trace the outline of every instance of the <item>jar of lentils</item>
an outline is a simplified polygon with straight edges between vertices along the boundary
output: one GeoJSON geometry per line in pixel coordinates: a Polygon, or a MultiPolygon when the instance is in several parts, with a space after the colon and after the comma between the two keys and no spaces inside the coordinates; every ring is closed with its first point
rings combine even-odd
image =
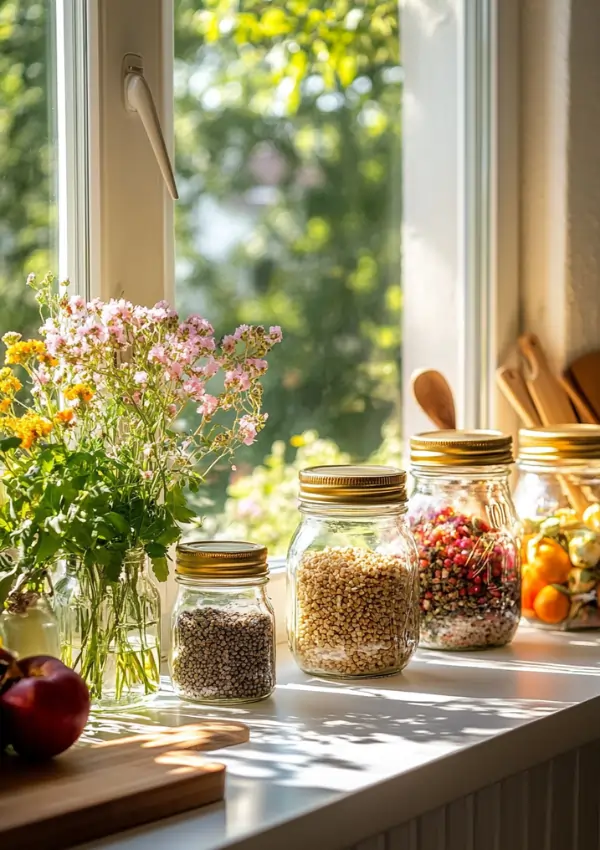
{"type": "Polygon", "coordinates": [[[516,515],[509,489],[508,475],[512,457],[512,438],[493,431],[436,431],[411,438],[411,468],[415,486],[410,501],[410,521],[419,552],[420,604],[420,643],[422,647],[446,650],[464,650],[503,646],[512,640],[520,620],[520,570],[516,515]]]}
{"type": "Polygon", "coordinates": [[[300,475],[300,509],[302,519],[291,543],[288,556],[288,637],[291,650],[299,666],[306,672],[318,676],[351,678],[381,676],[397,673],[405,667],[417,647],[418,625],[417,551],[405,517],[407,504],[404,471],[378,466],[322,466],[304,470],[300,475]]]}
{"type": "Polygon", "coordinates": [[[182,698],[203,703],[222,704],[251,702],[267,698],[275,687],[275,631],[274,612],[266,592],[268,577],[267,548],[247,542],[201,541],[177,546],[176,571],[178,591],[172,617],[172,637],[169,663],[172,682],[176,693],[182,698]]]}
{"type": "Polygon", "coordinates": [[[522,606],[524,618],[537,626],[565,630],[600,628],[600,426],[588,424],[573,424],[566,426],[524,429],[519,432],[518,483],[515,492],[515,501],[522,531],[522,606]]]}

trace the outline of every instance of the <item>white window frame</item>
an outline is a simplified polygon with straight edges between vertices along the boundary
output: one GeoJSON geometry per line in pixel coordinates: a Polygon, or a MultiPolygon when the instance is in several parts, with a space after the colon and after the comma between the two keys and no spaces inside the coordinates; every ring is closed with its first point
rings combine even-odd
{"type": "MultiPolygon", "coordinates": [[[[404,162],[404,303],[403,328],[404,434],[430,428],[410,398],[409,381],[413,368],[440,367],[456,390],[459,425],[486,427],[497,413],[492,374],[503,347],[516,335],[518,324],[516,205],[517,192],[516,121],[518,103],[514,57],[518,26],[518,0],[402,0],[402,59],[405,70],[405,96],[403,116],[404,162]]],[[[83,237],[71,227],[63,243],[63,271],[85,275],[87,293],[105,298],[122,295],[145,304],[174,297],[174,252],[173,207],[138,116],[125,111],[120,63],[127,52],[141,54],[170,151],[173,144],[173,0],[83,0],[87,19],[89,174],[87,266],[77,265],[71,248],[83,237]]],[[[285,596],[282,570],[276,570],[270,583],[278,614],[279,638],[283,638],[285,596]]],[[[162,591],[166,634],[175,581],[171,578],[162,591]]],[[[81,203],[71,198],[69,222],[81,214],[81,203]]],[[[513,429],[516,422],[503,411],[503,426],[513,429]]],[[[70,0],[58,0],[71,9],[70,0]]]]}
{"type": "MultiPolygon", "coordinates": [[[[600,81],[600,60],[591,36],[600,24],[598,4],[520,2],[510,0],[401,0],[405,93],[403,119],[404,199],[403,226],[403,335],[404,435],[431,427],[410,396],[410,375],[414,368],[431,367],[444,371],[455,391],[459,426],[495,426],[516,434],[517,420],[494,388],[494,369],[510,357],[517,335],[525,329],[540,333],[555,366],[596,343],[600,335],[600,300],[596,272],[600,259],[593,223],[600,218],[600,171],[586,125],[600,129],[600,109],[593,95],[600,81]]],[[[122,294],[143,304],[174,296],[173,208],[139,119],[124,109],[121,73],[121,58],[130,51],[144,56],[144,71],[155,98],[168,145],[172,150],[173,96],[173,0],[79,0],[87,13],[87,124],[90,162],[75,159],[75,182],[70,154],[62,157],[61,234],[61,272],[88,282],[87,292],[107,298],[122,294]],[[87,169],[87,197],[77,192],[87,169]],[[90,227],[81,226],[86,209],[90,227]]],[[[66,103],[81,103],[81,86],[73,86],[65,69],[62,78],[67,93],[58,125],[76,153],[82,118],[79,106],[70,115],[66,103]]],[[[80,33],[75,0],[56,0],[64,8],[65,32],[80,33]]],[[[279,575],[271,586],[282,612],[284,599],[279,575]]],[[[64,52],[66,64],[83,61],[75,46],[64,52]]],[[[162,593],[168,614],[172,583],[162,593]]]]}

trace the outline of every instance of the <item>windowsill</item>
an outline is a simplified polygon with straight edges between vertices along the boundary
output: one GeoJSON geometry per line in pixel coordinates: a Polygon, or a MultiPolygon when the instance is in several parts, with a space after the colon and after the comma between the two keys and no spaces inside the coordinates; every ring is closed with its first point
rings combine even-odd
{"type": "MultiPolygon", "coordinates": [[[[140,850],[149,846],[183,850],[215,850],[226,847],[241,850],[304,850],[307,846],[327,850],[346,847],[443,804],[595,739],[600,705],[600,636],[596,633],[557,634],[523,626],[510,647],[487,652],[465,653],[419,652],[403,675],[354,683],[319,680],[301,674],[284,647],[279,647],[278,684],[274,697],[249,707],[204,709],[179,702],[166,691],[152,709],[127,714],[123,724],[131,730],[133,722],[176,725],[204,716],[236,718],[251,727],[251,743],[218,752],[215,759],[227,765],[227,801],[87,846],[115,850],[140,850]]],[[[120,716],[114,714],[106,727],[113,729],[120,716]]]]}

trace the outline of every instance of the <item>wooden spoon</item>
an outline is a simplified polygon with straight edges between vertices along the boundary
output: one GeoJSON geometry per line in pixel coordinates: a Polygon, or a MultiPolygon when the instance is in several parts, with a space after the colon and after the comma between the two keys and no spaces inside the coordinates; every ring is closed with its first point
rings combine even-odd
{"type": "Polygon", "coordinates": [[[568,370],[595,417],[597,422],[600,421],[600,351],[594,351],[580,357],[569,364],[568,370]]]}
{"type": "Polygon", "coordinates": [[[438,428],[444,430],[452,430],[456,428],[456,417],[454,401],[452,391],[445,377],[438,370],[418,370],[413,373],[411,380],[413,393],[417,402],[425,413],[438,428]]]}

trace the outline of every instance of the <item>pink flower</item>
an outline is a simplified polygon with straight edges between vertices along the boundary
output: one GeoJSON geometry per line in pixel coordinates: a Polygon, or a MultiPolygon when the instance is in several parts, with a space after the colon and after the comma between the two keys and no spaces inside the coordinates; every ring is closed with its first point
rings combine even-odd
{"type": "Polygon", "coordinates": [[[181,377],[183,370],[182,364],[176,361],[172,361],[167,364],[166,371],[171,380],[176,380],[181,377]]]}
{"type": "Polygon", "coordinates": [[[148,470],[143,470],[141,474],[144,479],[147,480],[151,479],[153,475],[152,471],[148,470]]]}
{"type": "Polygon", "coordinates": [[[200,401],[204,394],[204,382],[196,377],[192,377],[184,383],[182,388],[185,394],[194,400],[200,401]]]}
{"type": "Polygon", "coordinates": [[[273,343],[280,343],[283,337],[282,330],[280,326],[271,326],[269,330],[269,335],[273,343]]]}
{"type": "Polygon", "coordinates": [[[248,358],[245,364],[249,367],[249,371],[253,378],[263,374],[267,371],[268,365],[267,361],[263,359],[253,358],[248,358]]]}
{"type": "Polygon", "coordinates": [[[243,339],[244,335],[250,330],[249,326],[246,324],[241,324],[235,331],[233,335],[235,340],[239,340],[243,339]]]}
{"type": "Polygon", "coordinates": [[[225,387],[229,388],[235,391],[244,391],[249,389],[250,385],[250,376],[243,370],[242,366],[238,364],[233,370],[227,370],[225,378],[225,387]]]}
{"type": "Polygon", "coordinates": [[[230,354],[235,351],[236,343],[236,338],[232,335],[227,335],[223,337],[221,345],[223,352],[230,354]]]}
{"type": "Polygon", "coordinates": [[[203,398],[201,403],[197,409],[197,412],[203,416],[206,417],[212,416],[218,407],[219,405],[218,399],[212,395],[206,394],[203,398]]]}
{"type": "Polygon", "coordinates": [[[134,375],[134,383],[141,385],[146,385],[148,378],[148,374],[144,371],[136,371],[134,375]]]}
{"type": "Polygon", "coordinates": [[[177,405],[173,403],[172,403],[168,405],[166,409],[167,413],[171,418],[175,416],[177,412],[177,405]]]}
{"type": "Polygon", "coordinates": [[[141,393],[139,391],[135,391],[132,395],[132,400],[134,404],[139,405],[142,399],[141,393]]]}
{"type": "Polygon", "coordinates": [[[258,431],[256,420],[252,416],[246,415],[240,419],[238,427],[240,437],[245,445],[249,446],[253,444],[256,439],[258,431]]]}
{"type": "Polygon", "coordinates": [[[163,345],[154,345],[150,350],[148,354],[148,360],[151,362],[156,362],[164,364],[167,362],[166,354],[165,349],[163,345]]]}
{"type": "Polygon", "coordinates": [[[208,379],[214,376],[220,370],[220,365],[216,359],[212,356],[208,358],[208,359],[205,365],[202,369],[203,375],[208,379]]]}

